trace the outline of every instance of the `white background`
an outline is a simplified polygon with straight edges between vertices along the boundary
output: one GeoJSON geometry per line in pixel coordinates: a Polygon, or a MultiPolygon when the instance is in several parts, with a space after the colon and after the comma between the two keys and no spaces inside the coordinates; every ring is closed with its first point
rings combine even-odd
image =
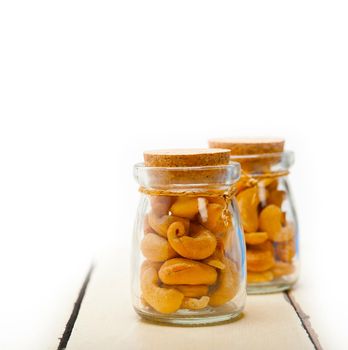
{"type": "MultiPolygon", "coordinates": [[[[287,139],[287,148],[295,151],[297,159],[291,177],[301,228],[302,265],[305,272],[298,287],[305,286],[308,299],[307,313],[317,313],[313,325],[326,349],[348,349],[347,325],[348,303],[346,295],[348,266],[347,162],[348,132],[346,125],[348,110],[348,6],[346,1],[193,1],[131,1],[30,1],[2,0],[0,6],[0,349],[51,349],[66,321],[62,311],[67,303],[69,312],[77,289],[92,257],[107,246],[116,253],[130,248],[132,227],[137,201],[137,186],[132,177],[132,164],[142,160],[142,151],[146,149],[176,147],[204,147],[208,138],[224,136],[281,136],[287,139]]],[[[129,268],[127,261],[117,268],[129,268]]]]}

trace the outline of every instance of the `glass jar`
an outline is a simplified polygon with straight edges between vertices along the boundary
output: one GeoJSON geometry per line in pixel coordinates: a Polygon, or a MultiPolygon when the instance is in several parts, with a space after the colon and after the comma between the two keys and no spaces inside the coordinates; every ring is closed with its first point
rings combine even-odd
{"type": "Polygon", "coordinates": [[[247,253],[247,294],[257,294],[270,293],[289,289],[297,281],[299,272],[298,245],[298,223],[288,179],[289,169],[294,164],[294,156],[293,152],[283,150],[284,141],[275,139],[241,141],[221,139],[209,141],[210,146],[229,148],[232,153],[231,160],[241,163],[242,175],[237,185],[236,197],[238,202],[245,237],[247,253]]]}
{"type": "Polygon", "coordinates": [[[187,151],[171,151],[178,160],[169,162],[156,160],[155,165],[167,166],[153,166],[153,162],[149,161],[135,165],[134,170],[135,177],[140,186],[141,195],[134,228],[132,262],[132,298],[135,311],[142,317],[153,321],[185,325],[216,323],[237,317],[245,306],[246,289],[245,244],[236,199],[228,193],[241,174],[239,164],[208,165],[201,161],[186,161],[187,151]]]}

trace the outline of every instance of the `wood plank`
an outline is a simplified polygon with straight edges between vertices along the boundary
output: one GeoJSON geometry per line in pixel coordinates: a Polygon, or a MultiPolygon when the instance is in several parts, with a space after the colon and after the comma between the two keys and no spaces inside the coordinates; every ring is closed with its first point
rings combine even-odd
{"type": "Polygon", "coordinates": [[[126,261],[123,256],[105,258],[98,264],[93,274],[67,347],[68,350],[123,349],[134,349],[149,350],[165,348],[167,350],[189,348],[193,350],[216,349],[286,349],[299,349],[303,350],[315,348],[302,325],[301,321],[292,305],[282,293],[269,295],[248,297],[247,305],[243,317],[237,321],[215,326],[186,328],[152,324],[142,320],[136,315],[131,306],[129,287],[129,268],[120,269],[119,265],[124,267],[126,261]]]}

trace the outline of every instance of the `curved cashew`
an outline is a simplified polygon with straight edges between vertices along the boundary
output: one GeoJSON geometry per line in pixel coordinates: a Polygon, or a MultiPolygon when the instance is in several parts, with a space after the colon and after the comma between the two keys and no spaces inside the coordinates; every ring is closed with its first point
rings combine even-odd
{"type": "Polygon", "coordinates": [[[246,253],[247,261],[247,269],[248,271],[257,272],[262,272],[267,270],[271,268],[275,263],[274,257],[271,250],[260,250],[248,249],[246,253]]]}
{"type": "Polygon", "coordinates": [[[268,236],[267,232],[254,232],[250,233],[245,233],[245,242],[248,244],[253,245],[257,245],[263,243],[268,240],[268,236]]]}
{"type": "Polygon", "coordinates": [[[225,233],[231,225],[230,218],[228,218],[228,223],[225,222],[223,215],[224,205],[216,203],[208,203],[204,211],[203,208],[200,212],[200,221],[202,225],[215,234],[225,233]]]}
{"type": "Polygon", "coordinates": [[[234,262],[225,257],[223,262],[226,266],[225,270],[221,270],[219,275],[217,288],[212,293],[210,296],[209,305],[214,306],[219,306],[224,304],[230,300],[236,295],[238,291],[239,281],[239,276],[237,267],[234,262]]]}
{"type": "Polygon", "coordinates": [[[165,196],[149,196],[152,210],[157,216],[161,216],[169,214],[169,210],[173,201],[173,197],[165,196]]]}
{"type": "Polygon", "coordinates": [[[153,230],[149,224],[148,219],[148,215],[147,213],[144,217],[143,224],[143,228],[144,234],[147,234],[153,232],[153,230]]]}
{"type": "Polygon", "coordinates": [[[241,192],[237,195],[237,200],[240,211],[241,219],[243,227],[246,232],[256,232],[259,226],[258,213],[257,209],[260,201],[258,194],[258,188],[255,186],[245,190],[241,192]]]}
{"type": "Polygon", "coordinates": [[[292,274],[294,271],[294,267],[293,265],[289,263],[277,261],[271,271],[274,275],[275,278],[282,277],[280,276],[292,274]]]}
{"type": "Polygon", "coordinates": [[[205,206],[207,200],[205,198],[189,197],[178,197],[176,201],[171,206],[170,210],[173,215],[190,219],[192,219],[198,214],[199,210],[202,206],[205,206]]]}
{"type": "Polygon", "coordinates": [[[167,237],[167,231],[170,225],[175,222],[178,221],[183,223],[185,228],[185,232],[188,232],[190,223],[191,222],[187,219],[183,218],[174,216],[175,215],[166,215],[159,217],[152,212],[148,214],[148,222],[149,224],[155,232],[164,237],[167,237]]]}
{"type": "Polygon", "coordinates": [[[214,235],[203,227],[199,225],[191,224],[190,226],[191,232],[191,236],[185,236],[185,225],[181,222],[173,222],[169,227],[167,233],[168,240],[171,246],[177,253],[186,258],[199,260],[206,258],[211,255],[214,251],[216,247],[217,241],[214,235]]]}
{"type": "Polygon", "coordinates": [[[281,210],[278,206],[271,204],[266,207],[261,211],[259,219],[260,227],[261,230],[267,232],[271,240],[273,240],[280,235],[282,227],[282,214],[281,210]]]}
{"type": "Polygon", "coordinates": [[[206,285],[174,285],[176,286],[171,286],[183,293],[185,297],[191,297],[193,298],[200,297],[208,295],[208,288],[210,288],[206,285]]]}
{"type": "Polygon", "coordinates": [[[199,299],[195,298],[189,298],[185,297],[183,300],[181,307],[181,308],[185,309],[198,310],[202,309],[208,306],[209,300],[210,298],[207,296],[203,296],[199,299]]]}
{"type": "Polygon", "coordinates": [[[250,283],[262,283],[272,281],[274,278],[274,273],[273,275],[272,271],[266,271],[264,272],[248,272],[247,275],[247,282],[250,283]]]}
{"type": "Polygon", "coordinates": [[[173,288],[171,289],[163,288],[159,287],[159,280],[157,271],[155,267],[149,265],[142,268],[141,279],[141,285],[142,295],[145,301],[150,305],[157,311],[163,313],[172,313],[178,310],[182,303],[184,296],[181,292],[173,288]]]}
{"type": "Polygon", "coordinates": [[[159,271],[159,276],[161,281],[166,284],[173,285],[181,284],[194,285],[206,284],[209,285],[214,284],[217,278],[217,273],[215,269],[205,264],[196,261],[180,258],[175,258],[166,261],[161,267],[159,271]]]}
{"type": "Polygon", "coordinates": [[[151,261],[158,262],[164,261],[174,257],[177,255],[166,239],[154,233],[147,233],[144,237],[141,243],[141,250],[144,256],[151,261]]]}

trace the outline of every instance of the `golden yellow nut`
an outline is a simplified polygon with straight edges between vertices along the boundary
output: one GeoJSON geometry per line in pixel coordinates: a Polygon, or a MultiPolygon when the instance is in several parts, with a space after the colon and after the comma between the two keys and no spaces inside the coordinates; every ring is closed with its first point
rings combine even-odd
{"type": "Polygon", "coordinates": [[[199,299],[195,298],[187,297],[184,298],[182,303],[181,308],[185,309],[198,310],[203,309],[208,306],[209,300],[210,298],[207,296],[203,296],[199,299]]]}
{"type": "Polygon", "coordinates": [[[226,219],[223,214],[224,206],[220,204],[216,203],[210,203],[206,206],[206,210],[201,209],[200,214],[200,221],[202,225],[215,234],[225,233],[231,225],[231,218],[228,216],[226,219]]]}
{"type": "Polygon", "coordinates": [[[159,285],[159,280],[157,271],[155,267],[150,264],[146,264],[145,266],[143,265],[141,273],[141,284],[142,296],[147,303],[157,311],[161,313],[167,313],[165,314],[176,312],[180,307],[185,296],[179,291],[175,289],[161,288],[159,285]]]}
{"type": "Polygon", "coordinates": [[[289,275],[293,273],[295,269],[293,265],[289,263],[277,261],[271,270],[274,276],[274,278],[278,278],[285,275],[289,275]]]}
{"type": "Polygon", "coordinates": [[[178,255],[176,253],[166,239],[154,233],[147,233],[144,237],[141,243],[141,250],[144,256],[151,261],[157,262],[161,262],[172,258],[178,255]]]}
{"type": "Polygon", "coordinates": [[[277,206],[272,204],[265,207],[261,212],[259,218],[260,229],[263,231],[267,232],[271,240],[274,240],[274,238],[278,237],[281,231],[282,227],[282,214],[281,209],[277,206]]]}
{"type": "Polygon", "coordinates": [[[274,278],[272,271],[265,271],[263,272],[248,272],[247,275],[247,282],[250,283],[262,283],[272,281],[274,278]]]}
{"type": "Polygon", "coordinates": [[[245,232],[257,232],[259,224],[258,213],[258,207],[260,200],[258,194],[258,188],[255,186],[245,190],[241,192],[237,195],[237,199],[241,217],[241,221],[245,232]]]}
{"type": "Polygon", "coordinates": [[[214,306],[219,306],[224,304],[231,300],[238,292],[240,282],[239,277],[238,270],[236,264],[229,259],[225,257],[223,261],[226,267],[220,271],[216,289],[212,292],[210,296],[209,305],[214,306]]]}
{"type": "Polygon", "coordinates": [[[198,214],[200,206],[205,206],[206,204],[206,199],[204,198],[190,197],[178,197],[174,203],[172,205],[170,209],[171,213],[176,216],[185,218],[192,219],[198,214]]]}
{"type": "Polygon", "coordinates": [[[254,232],[250,233],[245,233],[245,242],[248,244],[253,245],[257,245],[263,243],[268,240],[268,236],[267,232],[254,232]]]}
{"type": "Polygon", "coordinates": [[[149,224],[148,219],[148,215],[147,213],[144,217],[143,226],[144,234],[147,234],[153,232],[153,230],[149,224]]]}
{"type": "Polygon", "coordinates": [[[257,272],[262,272],[270,269],[275,263],[274,257],[271,251],[269,250],[264,250],[247,249],[246,255],[247,259],[247,269],[248,271],[257,272]]]}
{"type": "Polygon", "coordinates": [[[168,215],[169,214],[169,210],[171,206],[173,201],[173,197],[167,196],[148,196],[150,197],[150,201],[151,207],[153,212],[158,216],[168,215]]]}
{"type": "Polygon", "coordinates": [[[185,297],[192,297],[194,298],[203,296],[208,295],[208,291],[209,289],[208,285],[172,285],[174,286],[170,286],[170,288],[174,288],[178,290],[182,293],[183,293],[185,297]]]}
{"type": "Polygon", "coordinates": [[[205,258],[211,255],[215,250],[217,242],[216,237],[209,231],[200,225],[190,223],[190,236],[185,235],[185,228],[183,222],[173,222],[169,227],[167,233],[168,240],[172,248],[179,254],[183,257],[190,259],[200,260],[205,258]]]}
{"type": "Polygon", "coordinates": [[[189,232],[190,221],[187,219],[179,217],[177,217],[173,215],[165,215],[160,217],[156,215],[152,212],[151,211],[148,215],[148,222],[151,227],[155,232],[164,237],[167,237],[167,232],[170,225],[174,222],[181,222],[183,223],[185,228],[185,232],[189,232]]]}
{"type": "Polygon", "coordinates": [[[282,227],[280,231],[276,234],[274,234],[272,240],[275,242],[285,242],[293,239],[295,234],[295,230],[293,225],[291,224],[289,224],[284,227],[282,227]]]}
{"type": "Polygon", "coordinates": [[[159,276],[161,281],[166,284],[173,285],[183,284],[190,285],[199,285],[204,284],[209,285],[214,284],[217,278],[217,273],[214,268],[203,263],[187,259],[181,258],[175,258],[166,261],[161,267],[159,271],[159,276]]]}

